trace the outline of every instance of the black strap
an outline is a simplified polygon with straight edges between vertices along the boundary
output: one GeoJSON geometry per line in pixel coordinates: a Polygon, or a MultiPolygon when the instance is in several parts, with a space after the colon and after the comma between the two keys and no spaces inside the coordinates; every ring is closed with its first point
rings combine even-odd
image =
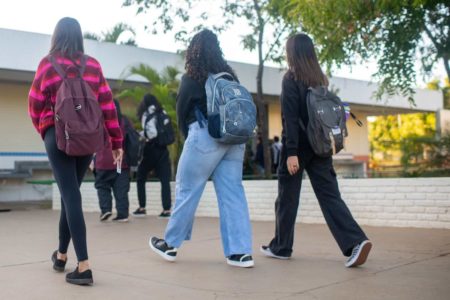
{"type": "Polygon", "coordinates": [[[363,124],[351,111],[350,113],[351,117],[352,117],[358,126],[361,127],[363,126],[363,124]]]}

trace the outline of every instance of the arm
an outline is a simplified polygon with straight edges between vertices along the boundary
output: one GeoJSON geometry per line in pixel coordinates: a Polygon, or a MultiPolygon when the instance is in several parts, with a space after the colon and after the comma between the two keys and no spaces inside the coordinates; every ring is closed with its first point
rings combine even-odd
{"type": "Polygon", "coordinates": [[[50,100],[48,96],[41,88],[42,84],[43,72],[43,67],[45,64],[44,60],[42,60],[36,72],[35,77],[31,86],[28,97],[28,112],[34,126],[40,134],[39,124],[42,112],[47,104],[50,100]]]}
{"type": "Polygon", "coordinates": [[[286,137],[286,146],[287,156],[297,156],[299,145],[299,133],[301,129],[299,124],[300,118],[300,111],[299,104],[300,98],[299,91],[296,85],[295,81],[285,78],[284,77],[282,84],[281,103],[281,107],[284,119],[284,126],[286,137]]]}
{"type": "Polygon", "coordinates": [[[112,93],[108,84],[105,79],[100,68],[100,78],[98,98],[99,103],[103,113],[105,125],[107,129],[111,139],[112,149],[114,150],[121,149],[122,147],[123,136],[119,124],[116,109],[114,104],[113,99],[112,93]]]}
{"type": "Polygon", "coordinates": [[[186,118],[189,108],[189,88],[188,79],[186,79],[184,75],[183,77],[180,84],[176,99],[176,106],[178,126],[187,138],[186,118]]]}

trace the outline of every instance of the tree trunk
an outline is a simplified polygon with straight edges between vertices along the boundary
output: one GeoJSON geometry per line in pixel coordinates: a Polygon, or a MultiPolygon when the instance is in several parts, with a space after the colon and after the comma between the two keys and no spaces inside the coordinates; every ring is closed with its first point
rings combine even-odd
{"type": "Polygon", "coordinates": [[[258,70],[256,79],[257,83],[257,91],[256,104],[258,111],[258,122],[259,134],[261,135],[263,148],[264,160],[264,168],[265,178],[269,179],[272,178],[270,148],[268,134],[268,115],[266,103],[265,104],[263,93],[263,86],[262,84],[264,67],[263,48],[262,50],[263,44],[264,29],[265,25],[261,15],[260,8],[256,0],[255,3],[255,9],[257,13],[259,22],[258,43],[258,70]]]}
{"type": "Polygon", "coordinates": [[[447,75],[447,77],[450,81],[450,70],[449,59],[448,55],[444,55],[443,58],[444,65],[447,75]]]}

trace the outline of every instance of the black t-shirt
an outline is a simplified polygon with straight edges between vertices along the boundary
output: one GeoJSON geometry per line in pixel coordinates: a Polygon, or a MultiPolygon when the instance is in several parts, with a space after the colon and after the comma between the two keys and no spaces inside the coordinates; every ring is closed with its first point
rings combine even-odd
{"type": "Polygon", "coordinates": [[[185,73],[182,77],[180,85],[177,96],[177,100],[176,107],[177,113],[178,125],[184,136],[187,137],[188,133],[188,128],[189,124],[197,121],[195,113],[195,109],[197,106],[206,118],[207,114],[207,110],[206,93],[204,83],[201,83],[193,79],[186,74],[185,73]]]}

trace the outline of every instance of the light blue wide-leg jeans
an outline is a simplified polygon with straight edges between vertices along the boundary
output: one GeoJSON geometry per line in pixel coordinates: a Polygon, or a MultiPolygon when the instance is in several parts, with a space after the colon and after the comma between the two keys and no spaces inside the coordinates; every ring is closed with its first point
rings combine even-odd
{"type": "Polygon", "coordinates": [[[165,233],[165,240],[169,246],[178,248],[186,240],[190,240],[196,210],[207,181],[212,176],[217,196],[220,216],[220,225],[223,248],[226,257],[235,254],[252,254],[252,235],[247,202],[242,184],[242,173],[245,145],[227,145],[216,142],[209,134],[206,125],[202,129],[196,121],[190,125],[188,137],[185,142],[178,166],[176,178],[176,188],[175,205],[165,233]]]}

